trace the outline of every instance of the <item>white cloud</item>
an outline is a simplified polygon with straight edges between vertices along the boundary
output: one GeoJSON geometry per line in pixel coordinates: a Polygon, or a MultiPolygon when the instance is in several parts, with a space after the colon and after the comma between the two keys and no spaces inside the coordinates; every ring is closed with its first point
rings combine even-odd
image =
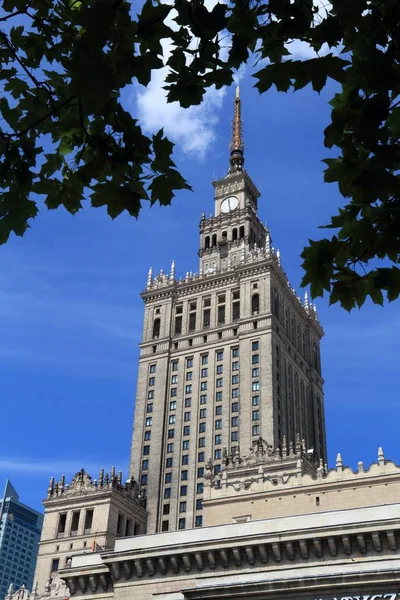
{"type": "MultiPolygon", "coordinates": [[[[167,103],[167,92],[163,89],[168,69],[164,68],[153,72],[151,81],[146,88],[141,87],[137,90],[136,99],[140,121],[145,131],[154,132],[163,128],[166,136],[179,145],[184,153],[203,158],[216,139],[216,126],[219,120],[218,111],[222,108],[225,89],[217,90],[213,87],[207,89],[203,101],[200,105],[190,107],[186,109],[181,107],[178,102],[167,103]]],[[[166,61],[171,51],[171,40],[163,40],[163,47],[164,58],[166,61]]],[[[173,20],[177,13],[173,11],[168,17],[166,21],[172,28],[176,25],[173,20]]],[[[218,0],[206,0],[205,4],[208,10],[212,9],[218,0]]]]}
{"type": "Polygon", "coordinates": [[[143,128],[147,131],[154,132],[164,127],[165,133],[171,140],[180,145],[183,152],[203,157],[211,147],[216,138],[215,130],[218,120],[217,111],[222,107],[225,90],[208,89],[201,105],[191,107],[184,110],[177,102],[167,103],[166,92],[163,88],[167,69],[163,69],[154,73],[151,81],[147,88],[139,90],[136,98],[139,111],[139,115],[143,128]]]}

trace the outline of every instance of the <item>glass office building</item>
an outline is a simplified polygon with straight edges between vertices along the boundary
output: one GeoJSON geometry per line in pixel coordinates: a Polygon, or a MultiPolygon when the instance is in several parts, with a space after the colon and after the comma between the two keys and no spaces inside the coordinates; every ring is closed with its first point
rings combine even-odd
{"type": "Polygon", "coordinates": [[[19,501],[19,496],[9,480],[7,479],[3,496],[0,502],[0,600],[4,598],[11,582],[18,589],[23,583],[28,589],[32,589],[35,569],[43,520],[43,515],[35,510],[25,505],[19,501]]]}

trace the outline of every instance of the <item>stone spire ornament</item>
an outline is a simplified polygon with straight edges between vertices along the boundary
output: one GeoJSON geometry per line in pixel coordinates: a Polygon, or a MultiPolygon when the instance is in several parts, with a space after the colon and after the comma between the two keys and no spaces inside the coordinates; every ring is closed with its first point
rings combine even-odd
{"type": "Polygon", "coordinates": [[[151,287],[152,282],[153,278],[153,272],[152,267],[150,267],[147,278],[146,287],[147,288],[151,287]]]}
{"type": "Polygon", "coordinates": [[[307,312],[308,312],[309,308],[309,298],[308,293],[309,292],[305,291],[304,298],[304,307],[307,312]]]}
{"type": "Polygon", "coordinates": [[[336,459],[336,467],[337,469],[341,469],[343,468],[343,464],[341,455],[342,454],[338,453],[336,459]]]}
{"type": "Polygon", "coordinates": [[[378,452],[378,462],[380,463],[384,463],[384,455],[383,448],[381,447],[379,447],[378,452]]]}
{"type": "Polygon", "coordinates": [[[237,85],[234,106],[234,115],[232,125],[232,136],[230,144],[230,163],[229,174],[234,174],[243,171],[244,157],[243,126],[241,116],[241,110],[240,89],[237,85]]]}
{"type": "Polygon", "coordinates": [[[171,264],[170,275],[169,277],[170,281],[174,281],[175,279],[175,261],[173,260],[171,264]]]}

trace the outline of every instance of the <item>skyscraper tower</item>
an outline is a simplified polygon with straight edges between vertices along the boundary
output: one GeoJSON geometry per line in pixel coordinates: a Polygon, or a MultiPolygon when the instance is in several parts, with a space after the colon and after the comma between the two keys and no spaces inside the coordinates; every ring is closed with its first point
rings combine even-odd
{"type": "Polygon", "coordinates": [[[141,294],[145,304],[143,337],[141,343],[130,473],[147,489],[148,533],[202,526],[203,475],[207,460],[211,458],[217,474],[226,455],[234,455],[240,447],[244,452],[261,437],[275,448],[284,442],[289,446],[303,440],[307,448],[313,448],[315,458],[326,461],[326,451],[323,391],[320,364],[320,340],[323,334],[315,310],[306,296],[304,302],[297,297],[281,267],[280,254],[272,248],[270,233],[257,216],[259,191],[245,169],[240,96],[237,88],[235,100],[229,167],[226,177],[213,182],[215,193],[215,214],[208,219],[203,215],[200,222],[199,274],[187,273],[184,280],[176,280],[174,261],[168,276],[162,272],[154,277],[150,268],[145,291],[141,294]]]}

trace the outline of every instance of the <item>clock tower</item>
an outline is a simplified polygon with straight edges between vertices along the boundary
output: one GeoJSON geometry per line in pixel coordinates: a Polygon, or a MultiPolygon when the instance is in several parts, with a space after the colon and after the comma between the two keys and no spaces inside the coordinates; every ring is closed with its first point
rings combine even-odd
{"type": "Polygon", "coordinates": [[[241,256],[248,250],[258,247],[264,247],[268,231],[259,220],[257,212],[257,203],[260,193],[252,180],[244,168],[244,147],[242,127],[240,91],[237,86],[234,107],[234,116],[232,126],[232,136],[230,144],[230,163],[227,175],[223,178],[213,182],[215,193],[215,216],[206,219],[204,214],[200,224],[200,272],[205,273],[211,273],[215,271],[239,264],[241,256]]]}

